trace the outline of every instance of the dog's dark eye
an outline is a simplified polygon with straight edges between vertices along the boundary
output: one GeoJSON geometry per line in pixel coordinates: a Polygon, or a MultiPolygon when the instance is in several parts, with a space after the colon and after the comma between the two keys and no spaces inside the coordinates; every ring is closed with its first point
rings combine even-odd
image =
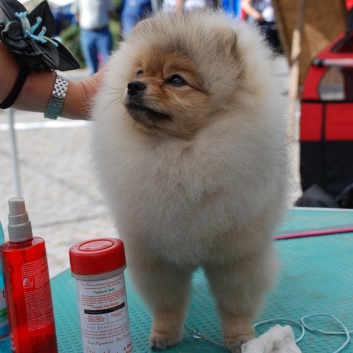
{"type": "Polygon", "coordinates": [[[143,75],[143,70],[138,70],[136,74],[136,77],[139,77],[143,75]]]}
{"type": "Polygon", "coordinates": [[[175,86],[182,86],[186,84],[186,82],[180,75],[174,74],[176,75],[173,75],[169,78],[167,79],[167,83],[171,84],[175,86]]]}

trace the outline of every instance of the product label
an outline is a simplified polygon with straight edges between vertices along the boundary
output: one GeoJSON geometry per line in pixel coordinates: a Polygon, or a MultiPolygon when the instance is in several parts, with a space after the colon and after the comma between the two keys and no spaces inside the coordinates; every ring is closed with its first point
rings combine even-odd
{"type": "Polygon", "coordinates": [[[50,282],[46,257],[39,259],[39,260],[27,263],[23,263],[21,267],[22,269],[22,280],[24,292],[26,307],[28,326],[28,330],[31,332],[45,327],[53,323],[54,321],[52,306],[50,286],[50,282]]]}
{"type": "Polygon", "coordinates": [[[2,337],[8,334],[9,332],[9,326],[7,312],[6,302],[5,293],[4,289],[0,288],[0,337],[2,337]]]}
{"type": "Polygon", "coordinates": [[[131,353],[132,349],[125,289],[124,273],[109,279],[96,281],[85,281],[77,280],[77,291],[78,295],[83,347],[84,353],[131,353]]]}

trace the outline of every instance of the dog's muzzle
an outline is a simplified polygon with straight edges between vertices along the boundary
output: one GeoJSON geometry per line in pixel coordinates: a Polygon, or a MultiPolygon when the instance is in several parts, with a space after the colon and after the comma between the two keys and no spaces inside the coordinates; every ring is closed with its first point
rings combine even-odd
{"type": "Polygon", "coordinates": [[[138,95],[144,92],[147,87],[146,84],[140,81],[135,80],[128,83],[127,88],[127,92],[130,97],[138,95]]]}
{"type": "Polygon", "coordinates": [[[164,113],[157,111],[148,105],[146,101],[146,97],[145,93],[147,89],[147,85],[141,81],[135,80],[128,83],[127,88],[127,94],[125,98],[124,104],[133,119],[136,121],[146,125],[146,126],[150,126],[152,121],[172,120],[170,116],[164,113]]]}

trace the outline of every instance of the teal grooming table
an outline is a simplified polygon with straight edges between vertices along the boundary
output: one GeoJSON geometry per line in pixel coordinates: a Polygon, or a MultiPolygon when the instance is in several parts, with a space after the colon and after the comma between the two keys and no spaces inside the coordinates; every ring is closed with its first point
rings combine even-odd
{"type": "MultiPolygon", "coordinates": [[[[349,330],[353,328],[353,231],[352,233],[336,234],[276,241],[275,244],[281,263],[280,277],[277,285],[268,296],[263,312],[259,320],[282,318],[299,321],[302,316],[319,312],[333,315],[345,324],[349,330]]],[[[59,353],[82,353],[80,330],[76,297],[75,282],[68,269],[51,280],[59,348],[59,353]]],[[[193,279],[193,295],[186,324],[202,332],[211,339],[221,342],[219,323],[213,299],[202,271],[197,271],[193,279]]],[[[300,209],[293,209],[275,233],[277,234],[326,228],[353,227],[353,211],[300,209]]],[[[151,352],[148,341],[151,319],[149,313],[127,278],[127,295],[134,352],[138,353],[151,352]]],[[[298,345],[303,353],[332,353],[345,342],[345,336],[327,336],[307,332],[304,338],[298,345]]],[[[218,353],[227,352],[223,348],[201,339],[195,339],[186,329],[183,341],[179,346],[168,349],[169,353],[198,353],[218,353]]],[[[341,331],[339,327],[327,318],[307,320],[311,326],[324,330],[341,331]]],[[[277,323],[270,323],[257,328],[258,335],[264,332],[277,323]]],[[[353,343],[350,343],[343,352],[353,352],[353,343]]],[[[295,325],[291,325],[297,337],[301,331],[295,325]]],[[[290,324],[278,320],[279,325],[290,324]]]]}

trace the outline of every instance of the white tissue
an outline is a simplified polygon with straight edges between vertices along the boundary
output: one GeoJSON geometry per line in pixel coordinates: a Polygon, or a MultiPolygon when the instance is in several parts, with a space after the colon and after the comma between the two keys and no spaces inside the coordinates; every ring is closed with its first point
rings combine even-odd
{"type": "Polygon", "coordinates": [[[287,325],[283,327],[279,325],[276,325],[266,332],[260,336],[242,345],[241,350],[242,353],[301,353],[301,351],[295,342],[295,339],[293,331],[291,327],[287,325]]]}

